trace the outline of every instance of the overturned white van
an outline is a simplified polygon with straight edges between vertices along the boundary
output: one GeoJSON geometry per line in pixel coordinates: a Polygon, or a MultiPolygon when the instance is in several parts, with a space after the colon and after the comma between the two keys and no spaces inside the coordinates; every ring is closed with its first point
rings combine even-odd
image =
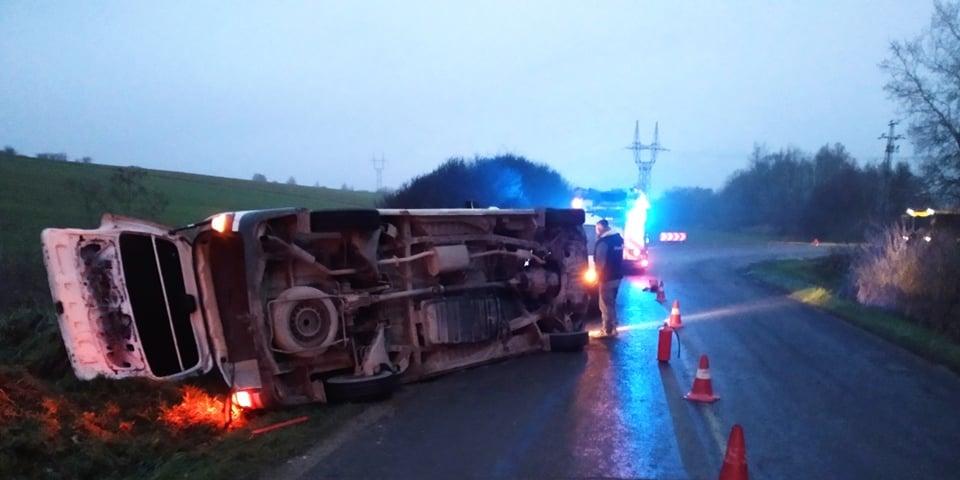
{"type": "Polygon", "coordinates": [[[398,384],[495,359],[541,350],[580,351],[588,340],[583,325],[588,293],[581,280],[588,263],[582,210],[311,210],[294,208],[223,213],[177,230],[141,220],[105,215],[98,230],[46,229],[42,234],[44,258],[64,340],[75,373],[80,379],[142,377],[168,381],[206,372],[217,365],[239,404],[253,408],[338,399],[361,399],[389,394],[398,384]]]}

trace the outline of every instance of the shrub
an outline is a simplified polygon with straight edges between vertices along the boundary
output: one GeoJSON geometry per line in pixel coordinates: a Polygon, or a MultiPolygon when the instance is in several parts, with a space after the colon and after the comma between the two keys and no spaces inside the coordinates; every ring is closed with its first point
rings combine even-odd
{"type": "Polygon", "coordinates": [[[545,165],[532,162],[520,156],[502,155],[492,158],[479,158],[469,161],[459,158],[449,159],[432,172],[419,176],[408,182],[395,192],[386,194],[381,205],[390,208],[462,208],[469,202],[478,207],[522,208],[543,207],[567,207],[572,196],[572,189],[559,173],[545,165]]]}
{"type": "Polygon", "coordinates": [[[0,315],[0,364],[22,366],[37,377],[53,380],[63,378],[71,372],[66,353],[60,334],[56,316],[51,307],[35,306],[20,306],[0,315]]]}
{"type": "Polygon", "coordinates": [[[899,311],[921,324],[943,333],[960,342],[960,249],[954,239],[947,236],[935,236],[930,243],[917,238],[910,238],[910,232],[898,224],[876,233],[860,251],[852,266],[852,280],[857,299],[860,303],[899,311]]]}

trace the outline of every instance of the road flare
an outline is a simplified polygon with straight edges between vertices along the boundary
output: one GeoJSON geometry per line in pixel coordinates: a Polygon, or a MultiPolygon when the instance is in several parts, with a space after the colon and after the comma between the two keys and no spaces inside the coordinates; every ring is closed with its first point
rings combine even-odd
{"type": "Polygon", "coordinates": [[[679,305],[679,300],[674,300],[669,317],[667,323],[670,327],[674,329],[678,329],[682,327],[681,315],[679,305]]]}
{"type": "Polygon", "coordinates": [[[732,428],[728,439],[728,443],[724,461],[719,476],[719,480],[749,480],[745,449],[744,433],[741,425],[735,424],[732,428]]]}
{"type": "Polygon", "coordinates": [[[720,398],[713,393],[712,384],[709,368],[709,363],[707,355],[701,355],[698,368],[695,377],[691,391],[684,396],[684,398],[691,401],[709,403],[716,401],[720,398]]]}

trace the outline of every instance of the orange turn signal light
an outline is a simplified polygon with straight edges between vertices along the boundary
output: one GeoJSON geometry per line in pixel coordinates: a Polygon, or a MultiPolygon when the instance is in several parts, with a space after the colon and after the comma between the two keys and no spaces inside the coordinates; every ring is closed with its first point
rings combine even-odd
{"type": "Polygon", "coordinates": [[[212,217],[210,224],[212,229],[220,233],[225,233],[231,231],[233,227],[234,213],[221,213],[212,217]]]}
{"type": "Polygon", "coordinates": [[[583,279],[587,284],[595,284],[598,279],[597,273],[595,269],[591,267],[584,272],[583,279]]]}

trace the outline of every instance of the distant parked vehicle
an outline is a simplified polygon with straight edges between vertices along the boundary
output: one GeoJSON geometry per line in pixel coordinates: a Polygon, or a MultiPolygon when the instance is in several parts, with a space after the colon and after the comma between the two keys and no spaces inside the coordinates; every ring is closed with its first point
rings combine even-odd
{"type": "Polygon", "coordinates": [[[903,222],[908,232],[905,241],[924,241],[929,242],[940,235],[960,242],[960,211],[946,210],[935,210],[931,208],[915,210],[909,207],[903,217],[903,222]]]}

